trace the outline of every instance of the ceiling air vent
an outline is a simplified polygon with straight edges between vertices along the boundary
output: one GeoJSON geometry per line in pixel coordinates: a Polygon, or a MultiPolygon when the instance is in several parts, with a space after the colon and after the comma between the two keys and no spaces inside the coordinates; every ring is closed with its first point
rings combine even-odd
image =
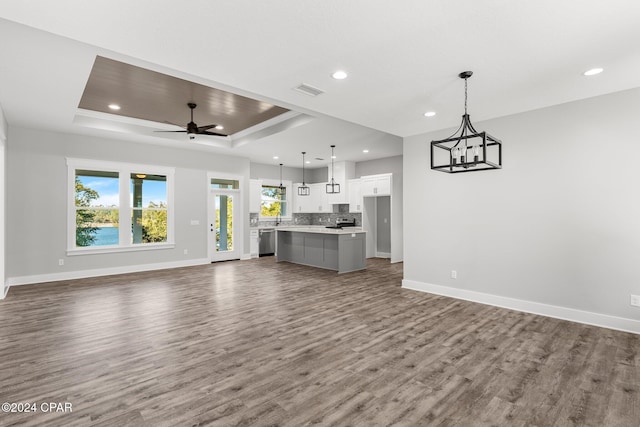
{"type": "Polygon", "coordinates": [[[294,88],[296,90],[300,92],[310,96],[314,96],[314,97],[324,93],[324,91],[320,89],[310,85],[303,83],[298,86],[294,88]]]}

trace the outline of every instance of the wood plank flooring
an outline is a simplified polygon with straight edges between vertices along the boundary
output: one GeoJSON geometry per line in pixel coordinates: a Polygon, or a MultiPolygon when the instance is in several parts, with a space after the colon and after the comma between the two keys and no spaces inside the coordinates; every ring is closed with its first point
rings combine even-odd
{"type": "Polygon", "coordinates": [[[0,413],[0,425],[121,426],[219,425],[224,426],[620,426],[640,426],[640,336],[401,289],[402,265],[369,259],[367,271],[343,274],[285,263],[267,257],[254,260],[11,288],[7,300],[0,302],[0,402],[71,402],[73,413],[0,413]]]}

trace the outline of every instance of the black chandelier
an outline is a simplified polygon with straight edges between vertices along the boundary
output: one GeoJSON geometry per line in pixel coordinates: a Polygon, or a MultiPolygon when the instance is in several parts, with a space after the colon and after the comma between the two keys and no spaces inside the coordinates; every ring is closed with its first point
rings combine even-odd
{"type": "Polygon", "coordinates": [[[302,152],[302,185],[298,187],[297,191],[299,196],[309,196],[310,194],[310,187],[308,187],[305,183],[304,173],[305,171],[305,156],[306,152],[302,152]]]}
{"type": "Polygon", "coordinates": [[[340,184],[336,183],[334,180],[334,151],[335,145],[331,145],[331,180],[326,185],[326,193],[329,194],[335,194],[340,193],[340,184]]]}
{"type": "Polygon", "coordinates": [[[431,142],[431,169],[449,173],[454,173],[498,169],[502,168],[502,148],[501,141],[485,132],[477,132],[471,123],[467,108],[467,79],[472,76],[473,71],[466,71],[459,74],[459,77],[465,80],[465,94],[464,113],[460,127],[448,138],[441,140],[435,140],[431,142]],[[436,160],[441,164],[436,165],[436,160]],[[474,138],[476,143],[473,143],[474,138]]]}

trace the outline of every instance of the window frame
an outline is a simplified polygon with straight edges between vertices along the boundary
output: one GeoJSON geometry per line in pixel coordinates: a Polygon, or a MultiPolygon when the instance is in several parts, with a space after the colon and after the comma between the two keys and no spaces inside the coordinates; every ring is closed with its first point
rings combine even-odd
{"type": "Polygon", "coordinates": [[[174,186],[175,168],[151,165],[73,158],[66,158],[68,178],[67,187],[67,247],[66,254],[70,256],[79,255],[154,250],[175,248],[175,227],[174,186]],[[75,179],[77,170],[92,170],[118,173],[119,187],[119,241],[119,245],[76,247],[76,227],[75,216],[76,212],[75,199],[75,179]],[[161,175],[166,176],[167,199],[167,241],[150,243],[132,243],[128,232],[131,228],[131,220],[133,209],[130,198],[130,178],[132,173],[143,173],[151,175],[161,175]]]}
{"type": "MultiPolygon", "coordinates": [[[[292,220],[292,210],[293,206],[292,201],[292,187],[293,189],[292,181],[288,180],[282,180],[282,184],[286,189],[286,194],[285,201],[287,208],[287,216],[280,216],[280,220],[292,220]]],[[[266,216],[262,216],[261,211],[262,213],[262,188],[265,186],[273,187],[273,186],[277,187],[281,184],[279,180],[269,179],[262,179],[260,190],[260,202],[259,221],[277,221],[277,217],[266,216]]]]}

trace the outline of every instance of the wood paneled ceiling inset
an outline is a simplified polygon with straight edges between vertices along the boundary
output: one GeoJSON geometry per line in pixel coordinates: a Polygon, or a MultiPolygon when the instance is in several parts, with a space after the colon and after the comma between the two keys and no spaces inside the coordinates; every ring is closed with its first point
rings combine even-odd
{"type": "Polygon", "coordinates": [[[78,107],[84,109],[151,121],[161,123],[170,123],[185,127],[190,120],[190,110],[186,103],[194,102],[198,105],[194,112],[194,121],[199,126],[214,124],[225,126],[219,133],[231,135],[258,124],[289,111],[290,110],[264,102],[135,66],[103,57],[97,56],[78,107]],[[121,110],[111,110],[108,104],[118,104],[121,110]]]}

